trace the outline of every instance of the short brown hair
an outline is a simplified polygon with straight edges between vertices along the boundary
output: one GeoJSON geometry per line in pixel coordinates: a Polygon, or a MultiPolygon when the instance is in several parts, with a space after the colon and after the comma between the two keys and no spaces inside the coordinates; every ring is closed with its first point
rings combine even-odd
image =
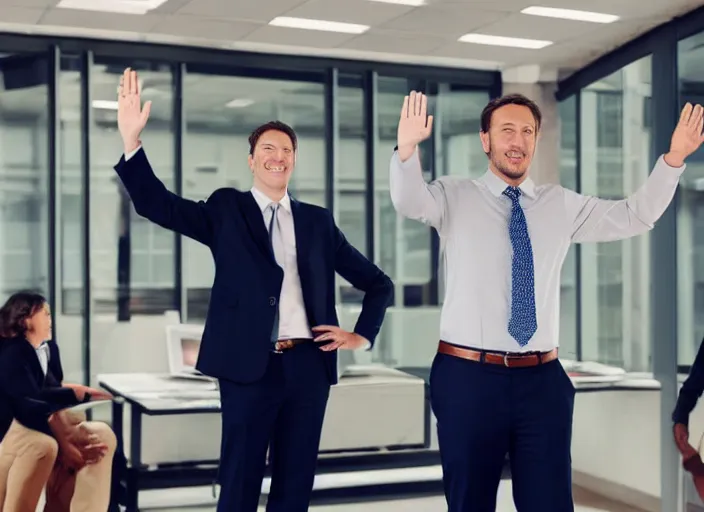
{"type": "Polygon", "coordinates": [[[43,308],[47,301],[41,294],[29,291],[22,291],[12,295],[0,309],[0,338],[12,338],[26,335],[27,328],[26,321],[43,308]]]}
{"type": "Polygon", "coordinates": [[[249,137],[249,154],[253,155],[254,150],[258,141],[262,134],[268,131],[273,130],[281,132],[285,134],[290,138],[294,152],[297,150],[297,137],[294,130],[288,125],[280,121],[277,120],[268,122],[256,128],[249,137]]]}
{"type": "Polygon", "coordinates": [[[519,94],[510,94],[491,100],[482,111],[480,121],[480,128],[483,133],[488,133],[489,131],[493,114],[497,109],[510,104],[524,106],[530,109],[534,118],[536,125],[536,132],[540,130],[542,119],[542,115],[539,107],[535,102],[523,95],[519,94]]]}

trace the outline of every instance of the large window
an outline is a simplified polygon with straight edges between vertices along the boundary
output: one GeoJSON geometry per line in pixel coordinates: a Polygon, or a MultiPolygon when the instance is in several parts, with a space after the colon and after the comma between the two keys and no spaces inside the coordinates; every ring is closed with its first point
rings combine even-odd
{"type": "MultiPolygon", "coordinates": [[[[583,359],[612,364],[636,371],[647,371],[650,367],[650,287],[649,234],[622,241],[594,244],[584,244],[580,247],[581,257],[581,303],[582,311],[581,334],[583,359]]],[[[649,116],[651,89],[651,58],[646,57],[591,85],[581,92],[581,193],[609,199],[619,199],[632,193],[646,180],[651,169],[651,154],[649,116]]]]}
{"type": "Polygon", "coordinates": [[[23,289],[33,289],[48,295],[50,286],[49,241],[50,197],[47,155],[48,125],[48,101],[49,91],[45,71],[48,67],[46,60],[20,56],[7,56],[0,58],[0,79],[3,85],[0,97],[0,300],[4,302],[10,294],[23,289]]]}
{"type": "MultiPolygon", "coordinates": [[[[704,149],[701,148],[687,160],[687,170],[680,181],[680,195],[677,213],[677,235],[678,307],[678,364],[683,365],[691,365],[704,335],[704,149]]],[[[679,42],[678,61],[680,93],[680,108],[687,102],[704,104],[704,32],[679,42]]]]}
{"type": "Polygon", "coordinates": [[[81,135],[82,122],[81,91],[82,59],[78,56],[65,56],[61,60],[58,95],[59,108],[58,112],[57,143],[59,150],[59,159],[57,163],[57,189],[58,205],[56,257],[58,261],[56,278],[58,291],[53,308],[57,340],[61,348],[61,357],[65,380],[69,382],[84,382],[84,347],[86,319],[84,308],[85,276],[85,262],[84,251],[87,227],[84,212],[85,193],[83,180],[84,148],[81,135]]]}
{"type": "MultiPolygon", "coordinates": [[[[278,119],[290,125],[297,132],[299,149],[296,166],[291,179],[290,191],[298,200],[324,206],[326,189],[324,124],[325,116],[322,73],[317,81],[280,80],[208,74],[189,68],[184,79],[184,100],[185,132],[183,140],[183,196],[197,200],[205,199],[217,188],[229,186],[248,191],[252,185],[252,174],[247,161],[249,150],[248,137],[256,127],[269,121],[278,119]]],[[[214,277],[214,265],[209,249],[190,239],[185,239],[183,243],[184,263],[183,279],[187,295],[187,307],[182,316],[189,322],[199,322],[205,319],[214,277]]]]}
{"type": "MultiPolygon", "coordinates": [[[[382,268],[395,282],[395,295],[373,353],[351,355],[426,374],[436,348],[444,290],[438,236],[424,224],[399,216],[391,203],[388,172],[404,96],[414,89],[427,93],[436,120],[432,138],[420,146],[426,181],[445,175],[476,176],[486,171],[486,159],[478,139],[479,114],[502,79],[499,72],[424,68],[414,75],[412,66],[299,57],[294,61],[285,56],[152,46],[148,44],[56,38],[48,39],[4,34],[0,42],[8,51],[0,55],[0,183],[0,302],[19,289],[37,289],[52,301],[56,339],[61,345],[66,380],[95,382],[98,374],[116,372],[169,372],[165,327],[178,322],[201,324],[206,318],[215,268],[209,250],[138,215],[114,168],[122,156],[123,146],[117,127],[117,86],[127,66],[139,72],[142,101],[152,101],[151,115],[140,139],[154,172],[170,192],[195,200],[207,199],[220,186],[249,190],[253,180],[247,163],[249,134],[259,125],[277,119],[292,125],[299,138],[299,150],[289,192],[301,201],[331,208],[337,224],[351,244],[382,268]]],[[[336,295],[341,326],[352,329],[359,313],[363,294],[338,277],[336,295]]]]}
{"type": "MultiPolygon", "coordinates": [[[[367,253],[366,179],[367,171],[367,154],[365,120],[365,100],[362,76],[344,74],[339,76],[337,103],[338,119],[337,168],[333,175],[333,189],[334,193],[333,210],[337,224],[349,242],[363,254],[367,253]]],[[[360,304],[364,296],[343,279],[338,276],[339,288],[338,302],[360,304]]]]}
{"type": "Polygon", "coordinates": [[[117,87],[124,68],[129,66],[138,71],[143,100],[152,100],[150,119],[141,137],[144,149],[156,175],[169,190],[175,190],[173,103],[173,79],[171,66],[147,62],[119,61],[97,59],[91,69],[90,187],[90,211],[91,333],[91,377],[101,372],[144,371],[166,371],[166,353],[164,344],[165,312],[178,310],[175,261],[176,235],[136,214],[133,204],[117,176],[114,167],[123,154],[123,145],[117,127],[117,87]]]}

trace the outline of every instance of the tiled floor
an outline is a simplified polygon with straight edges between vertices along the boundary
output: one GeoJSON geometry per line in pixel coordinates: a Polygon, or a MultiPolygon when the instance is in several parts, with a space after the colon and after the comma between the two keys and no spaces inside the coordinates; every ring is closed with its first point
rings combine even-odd
{"type": "MultiPolygon", "coordinates": [[[[216,509],[207,489],[182,490],[160,491],[139,496],[145,511],[164,512],[212,512],[216,509]],[[174,503],[184,503],[183,507],[173,508],[174,503]],[[209,503],[205,505],[195,505],[199,503],[209,503]]],[[[440,512],[446,509],[444,498],[439,496],[408,499],[398,499],[370,502],[363,502],[364,512],[440,512]]],[[[643,512],[643,511],[611,502],[580,489],[575,489],[575,512],[643,512]]],[[[510,481],[503,481],[500,487],[497,512],[515,512],[511,494],[510,481]]],[[[360,503],[348,503],[344,504],[311,506],[310,512],[358,512],[360,508],[360,503]]],[[[263,506],[260,511],[265,511],[263,506]]]]}

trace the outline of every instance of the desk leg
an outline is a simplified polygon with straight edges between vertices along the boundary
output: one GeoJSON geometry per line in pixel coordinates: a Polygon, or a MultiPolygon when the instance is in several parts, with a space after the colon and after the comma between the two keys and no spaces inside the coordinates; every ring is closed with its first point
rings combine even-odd
{"type": "Polygon", "coordinates": [[[139,512],[138,502],[140,485],[140,474],[142,470],[141,455],[142,413],[138,407],[132,406],[131,411],[130,441],[130,467],[128,472],[126,508],[128,512],[139,512]]]}
{"type": "MultiPolygon", "coordinates": [[[[116,449],[120,451],[114,456],[119,457],[124,457],[124,400],[120,398],[116,398],[112,404],[112,428],[116,438],[116,449]]],[[[121,505],[125,505],[125,494],[126,490],[128,473],[127,472],[128,469],[125,463],[125,466],[120,465],[120,472],[117,476],[118,480],[116,486],[112,488],[111,492],[117,495],[117,502],[121,505]]]]}

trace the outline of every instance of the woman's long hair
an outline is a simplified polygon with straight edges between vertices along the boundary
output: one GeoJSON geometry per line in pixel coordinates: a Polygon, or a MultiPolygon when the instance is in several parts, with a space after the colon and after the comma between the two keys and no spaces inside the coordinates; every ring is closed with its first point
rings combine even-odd
{"type": "Polygon", "coordinates": [[[45,305],[46,301],[45,297],[38,293],[29,291],[22,291],[12,295],[0,309],[0,338],[12,338],[26,335],[27,328],[27,320],[39,311],[45,305]]]}

